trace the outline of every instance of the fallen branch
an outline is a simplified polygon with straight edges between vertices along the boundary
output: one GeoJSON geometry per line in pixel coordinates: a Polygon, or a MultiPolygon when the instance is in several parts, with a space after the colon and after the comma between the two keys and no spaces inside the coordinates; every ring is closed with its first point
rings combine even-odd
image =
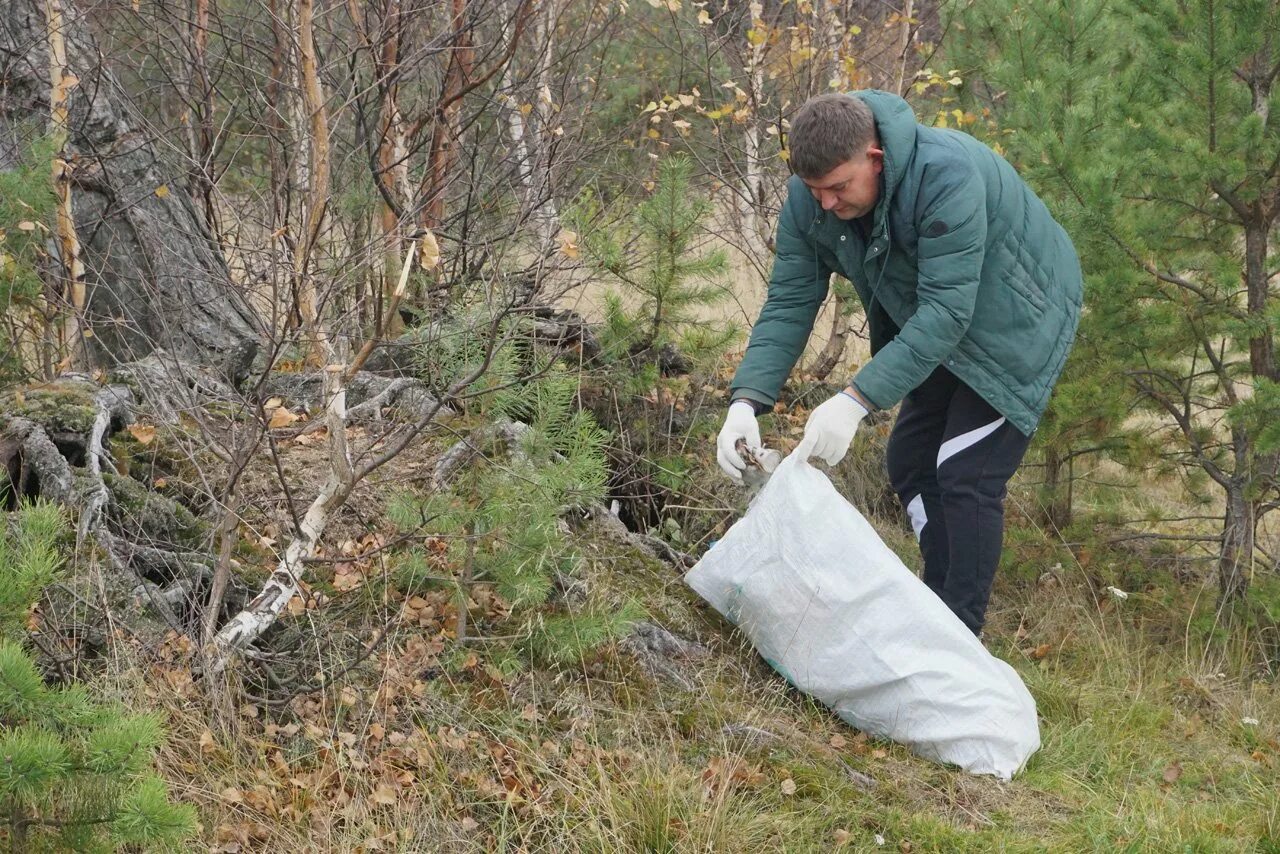
{"type": "MultiPolygon", "coordinates": [[[[421,380],[408,377],[390,378],[363,371],[342,386],[349,406],[346,417],[347,423],[378,417],[384,407],[397,406],[411,417],[418,416],[436,406],[438,402],[421,380]]],[[[324,404],[324,377],[318,373],[304,374],[274,374],[263,383],[262,392],[264,398],[279,397],[292,406],[311,409],[324,404]]],[[[318,420],[301,431],[307,432],[324,424],[324,420],[318,420]]],[[[453,414],[446,408],[440,412],[439,417],[453,414]]]]}
{"type": "Polygon", "coordinates": [[[314,555],[332,513],[345,502],[356,482],[345,443],[346,410],[342,382],[342,366],[328,366],[325,376],[328,401],[326,411],[331,465],[329,477],[303,517],[296,536],[291,541],[277,567],[259,593],[213,637],[210,672],[216,674],[224,670],[232,655],[245,647],[270,627],[293,596],[298,594],[305,561],[314,555]]]}
{"type": "Polygon", "coordinates": [[[488,370],[499,336],[491,335],[489,348],[482,363],[452,385],[443,399],[437,400],[411,424],[385,443],[378,454],[354,466],[346,448],[345,429],[347,415],[343,385],[343,365],[331,365],[326,370],[326,424],[330,446],[330,470],[328,478],[301,521],[296,535],[261,592],[219,630],[207,647],[209,675],[216,675],[225,670],[234,655],[243,650],[273,625],[291,598],[300,592],[300,582],[307,561],[315,556],[321,538],[333,513],[345,503],[356,486],[367,476],[396,457],[429,425],[449,410],[444,403],[475,382],[488,370]]]}

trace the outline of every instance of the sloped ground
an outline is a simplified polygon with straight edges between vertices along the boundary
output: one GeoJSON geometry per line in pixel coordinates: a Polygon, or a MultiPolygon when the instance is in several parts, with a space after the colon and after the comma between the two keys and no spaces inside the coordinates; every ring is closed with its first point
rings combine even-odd
{"type": "MultiPolygon", "coordinates": [[[[630,635],[565,665],[530,657],[510,634],[507,604],[483,584],[469,597],[469,642],[456,641],[457,603],[446,589],[401,591],[394,572],[401,551],[385,513],[395,490],[425,490],[439,452],[469,427],[465,420],[419,444],[360,488],[328,533],[321,559],[311,565],[307,600],[292,604],[270,645],[274,657],[242,669],[234,700],[207,692],[188,641],[115,634],[116,644],[85,673],[116,665],[98,686],[136,708],[160,710],[171,732],[161,765],[176,797],[198,806],[203,824],[196,851],[991,851],[1280,851],[1280,695],[1275,688],[1275,634],[1213,629],[1204,568],[1157,546],[1112,545],[1088,526],[1050,537],[1026,518],[1035,503],[1031,489],[1014,485],[1005,559],[991,615],[988,646],[1020,671],[1040,706],[1043,748],[1012,784],[977,778],[915,758],[900,746],[869,740],[790,687],[684,585],[676,568],[600,521],[578,520],[568,529],[585,558],[576,577],[559,579],[553,605],[561,611],[610,612],[637,605],[644,616],[630,635]]],[[[251,588],[273,565],[290,513],[271,476],[276,464],[265,456],[245,478],[238,569],[251,588]]],[[[846,495],[875,514],[884,538],[912,565],[918,560],[908,531],[886,511],[877,453],[889,425],[871,422],[834,476],[846,495]]],[[[145,491],[183,497],[198,472],[174,433],[120,434],[113,452],[145,491]]],[[[322,435],[279,430],[280,467],[303,505],[318,486],[327,455],[322,435]]],[[[699,454],[708,426],[696,420],[690,439],[693,490],[725,520],[742,501],[699,454]]],[[[785,449],[794,443],[804,419],[798,411],[774,416],[765,433],[785,449]]],[[[87,600],[101,581],[102,567],[78,567],[87,600]]],[[[1158,485],[1120,484],[1146,501],[1158,485]]]]}
{"type": "MultiPolygon", "coordinates": [[[[291,631],[349,632],[352,643],[371,643],[382,625],[391,627],[374,654],[332,686],[279,705],[250,699],[210,716],[210,700],[188,676],[189,649],[175,643],[143,669],[124,669],[113,685],[136,705],[167,711],[172,737],[162,763],[176,795],[199,805],[203,821],[201,850],[226,851],[959,851],[1280,851],[1280,702],[1275,685],[1245,656],[1192,647],[1186,623],[1194,592],[1178,592],[1145,569],[1142,554],[1089,552],[1049,540],[1022,521],[1012,534],[993,612],[989,646],[1020,672],[1039,703],[1044,747],[1011,785],[967,775],[917,759],[901,747],[869,740],[788,686],[684,586],[675,569],[590,523],[575,532],[586,559],[581,576],[558,594],[563,608],[616,608],[633,601],[646,613],[641,632],[570,664],[516,663],[500,634],[459,647],[454,641],[455,604],[439,590],[409,598],[373,582],[375,567],[351,590],[334,589],[338,570],[317,569],[317,585],[339,596],[363,596],[346,625],[299,609],[291,631]],[[1127,600],[1105,592],[1132,583],[1127,600]]],[[[482,588],[472,597],[473,616],[489,629],[500,627],[503,604],[482,588]]],[[[912,544],[899,528],[885,525],[886,538],[910,561],[912,544]]]]}

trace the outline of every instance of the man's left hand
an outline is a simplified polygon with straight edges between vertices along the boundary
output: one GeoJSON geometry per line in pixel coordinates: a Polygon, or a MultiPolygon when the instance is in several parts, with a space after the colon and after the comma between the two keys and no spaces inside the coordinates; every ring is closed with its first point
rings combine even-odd
{"type": "Polygon", "coordinates": [[[847,453],[860,422],[868,413],[868,409],[855,396],[857,392],[847,388],[821,404],[812,411],[807,422],[803,438],[795,453],[799,454],[806,460],[815,456],[834,466],[840,462],[847,453]]]}

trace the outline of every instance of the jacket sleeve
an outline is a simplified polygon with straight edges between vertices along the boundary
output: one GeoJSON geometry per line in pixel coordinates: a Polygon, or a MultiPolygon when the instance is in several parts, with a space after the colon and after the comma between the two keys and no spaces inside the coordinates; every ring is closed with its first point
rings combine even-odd
{"type": "Polygon", "coordinates": [[[916,208],[916,225],[919,236],[918,251],[917,308],[898,334],[876,354],[854,377],[853,386],[877,408],[890,408],[921,383],[954,350],[970,326],[978,292],[987,235],[986,189],[977,170],[966,161],[952,160],[931,166],[932,175],[925,174],[916,208]]]}
{"type": "Polygon", "coordinates": [[[776,253],[765,303],[753,328],[746,352],[731,384],[731,398],[748,398],[757,404],[757,411],[772,407],[782,387],[807,343],[817,314],[828,292],[831,269],[819,259],[816,245],[807,238],[797,219],[793,197],[797,189],[792,187],[778,224],[776,242],[776,253]]]}

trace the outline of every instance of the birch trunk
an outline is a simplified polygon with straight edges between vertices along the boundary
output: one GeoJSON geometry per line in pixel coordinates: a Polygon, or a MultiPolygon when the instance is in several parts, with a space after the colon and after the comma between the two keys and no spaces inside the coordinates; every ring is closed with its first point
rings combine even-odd
{"type": "MultiPolygon", "coordinates": [[[[748,39],[747,70],[749,85],[748,95],[750,112],[743,138],[744,175],[745,193],[740,198],[740,211],[744,235],[748,246],[754,249],[764,243],[759,227],[757,208],[762,199],[763,176],[760,155],[761,134],[759,113],[764,96],[764,63],[765,39],[748,39]]],[[[763,6],[761,2],[751,2],[750,8],[751,29],[764,29],[763,6]]]]}
{"type": "Polygon", "coordinates": [[[298,0],[298,45],[303,109],[308,118],[310,143],[309,184],[301,238],[295,246],[292,272],[298,285],[298,303],[310,359],[316,366],[330,363],[328,336],[320,320],[318,291],[310,271],[312,256],[317,246],[327,207],[329,192],[329,141],[327,112],[319,80],[313,28],[313,0],[298,0]]]}
{"type": "Polygon", "coordinates": [[[52,160],[52,179],[56,199],[56,230],[60,253],[62,285],[60,289],[61,303],[60,368],[86,368],[89,362],[85,339],[92,332],[82,327],[85,310],[84,266],[81,260],[81,250],[72,208],[71,167],[68,162],[66,148],[69,137],[68,120],[68,90],[78,82],[68,73],[62,0],[46,0],[49,59],[50,101],[50,121],[57,148],[52,160]]]}

